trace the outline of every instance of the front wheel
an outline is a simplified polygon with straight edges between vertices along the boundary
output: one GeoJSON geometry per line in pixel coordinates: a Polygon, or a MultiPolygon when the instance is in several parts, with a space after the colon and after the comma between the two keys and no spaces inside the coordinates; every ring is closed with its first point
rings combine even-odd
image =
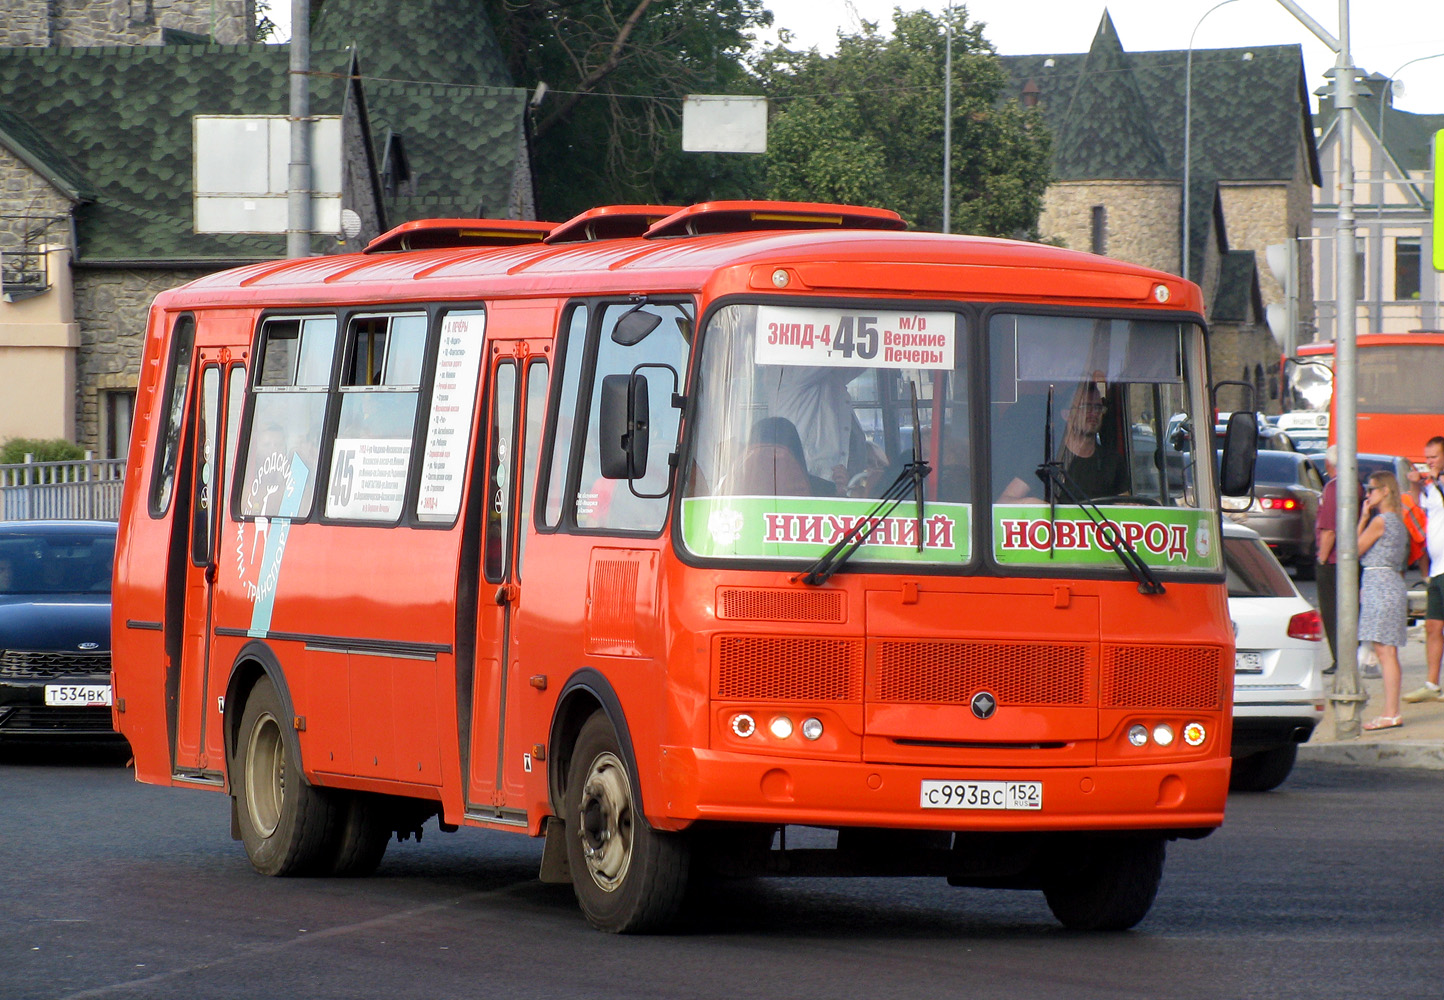
{"type": "Polygon", "coordinates": [[[323,873],[332,861],[331,851],[344,816],[324,791],[307,784],[288,744],[283,724],[286,714],[271,679],[263,677],[256,683],[245,702],[236,745],[236,754],[230,773],[242,842],[253,867],[262,874],[277,876],[323,873]]]}
{"type": "Polygon", "coordinates": [[[1146,916],[1155,898],[1160,884],[1165,856],[1165,844],[1162,838],[1101,839],[1086,843],[1077,856],[1058,870],[1044,885],[1045,898],[1051,911],[1068,929],[1114,931],[1130,929],[1146,916]]]}
{"type": "Polygon", "coordinates": [[[583,725],[572,753],[565,796],[566,840],[575,893],[584,915],[595,928],[610,933],[633,933],[655,931],[674,920],[682,907],[687,885],[690,856],[685,837],[653,830],[642,814],[636,794],[636,779],[627,766],[617,737],[605,714],[597,712],[583,725]]]}

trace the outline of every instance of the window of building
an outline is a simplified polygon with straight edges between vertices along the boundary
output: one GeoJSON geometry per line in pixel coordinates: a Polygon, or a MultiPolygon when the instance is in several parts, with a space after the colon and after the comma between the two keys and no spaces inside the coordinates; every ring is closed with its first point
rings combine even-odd
{"type": "Polygon", "coordinates": [[[101,411],[104,424],[102,431],[103,454],[106,459],[124,459],[128,455],[134,412],[136,393],[133,389],[103,391],[101,395],[101,411]]]}
{"type": "Polygon", "coordinates": [[[1107,253],[1107,215],[1106,206],[1096,205],[1092,207],[1091,224],[1091,251],[1096,254],[1103,255],[1107,253]]]}
{"type": "Polygon", "coordinates": [[[1419,299],[1421,290],[1421,241],[1417,238],[1398,238],[1395,242],[1395,299],[1402,301],[1419,299]]]}

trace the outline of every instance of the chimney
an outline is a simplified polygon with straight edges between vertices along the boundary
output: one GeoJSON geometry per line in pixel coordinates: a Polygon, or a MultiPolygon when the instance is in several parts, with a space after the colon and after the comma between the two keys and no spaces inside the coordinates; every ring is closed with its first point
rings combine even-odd
{"type": "Polygon", "coordinates": [[[1034,108],[1038,103],[1040,90],[1035,80],[1030,77],[1023,87],[1021,103],[1024,108],[1034,108]]]}

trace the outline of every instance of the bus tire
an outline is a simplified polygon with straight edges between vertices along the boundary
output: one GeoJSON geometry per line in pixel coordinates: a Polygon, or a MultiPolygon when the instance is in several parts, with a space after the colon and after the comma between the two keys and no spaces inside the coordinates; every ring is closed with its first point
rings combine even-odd
{"type": "Polygon", "coordinates": [[[1229,788],[1234,791],[1257,792],[1271,791],[1280,785],[1291,773],[1297,757],[1297,744],[1290,744],[1252,754],[1233,760],[1229,788]]]}
{"type": "Polygon", "coordinates": [[[576,897],[587,920],[597,929],[609,933],[644,933],[659,930],[677,918],[684,902],[690,862],[689,844],[684,836],[653,830],[643,816],[635,793],[636,777],[630,773],[614,729],[603,712],[595,712],[581,728],[572,753],[565,796],[568,859],[576,897]]]}
{"type": "Polygon", "coordinates": [[[324,873],[334,861],[334,849],[343,817],[327,790],[319,789],[306,782],[288,744],[285,729],[286,714],[271,679],[262,676],[246,699],[238,734],[232,786],[237,803],[237,818],[243,844],[254,869],[263,875],[292,876],[324,873]]]}
{"type": "Polygon", "coordinates": [[[1050,910],[1065,927],[1073,930],[1096,931],[1121,931],[1133,927],[1146,916],[1156,896],[1161,880],[1165,856],[1165,842],[1161,837],[1100,839],[1086,843],[1073,864],[1056,872],[1044,885],[1044,895],[1050,910]]]}
{"type": "Polygon", "coordinates": [[[392,811],[386,797],[362,792],[332,793],[333,797],[339,795],[341,819],[337,830],[336,841],[328,874],[339,877],[363,877],[372,874],[383,859],[393,831],[392,811]]]}

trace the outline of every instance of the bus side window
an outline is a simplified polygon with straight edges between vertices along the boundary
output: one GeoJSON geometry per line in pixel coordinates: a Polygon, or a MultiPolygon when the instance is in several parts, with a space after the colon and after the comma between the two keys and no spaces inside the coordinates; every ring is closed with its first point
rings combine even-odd
{"type": "Polygon", "coordinates": [[[343,373],[340,388],[340,414],[331,448],[325,510],[325,517],[393,524],[401,517],[414,447],[416,416],[428,323],[425,313],[388,316],[359,316],[348,323],[343,373]]]}
{"type": "Polygon", "coordinates": [[[578,484],[577,517],[578,526],[631,531],[659,532],[666,517],[668,497],[646,498],[637,494],[661,494],[666,487],[670,473],[668,455],[676,449],[681,413],[672,405],[673,381],[659,366],[671,366],[681,381],[686,375],[691,345],[692,311],[691,303],[614,303],[605,305],[598,338],[582,473],[578,484]],[[639,363],[651,366],[647,372],[650,418],[650,457],[645,474],[632,484],[625,480],[609,480],[601,477],[599,426],[601,389],[605,375],[630,373],[639,363]],[[659,319],[654,329],[636,342],[618,343],[610,336],[619,319],[634,312],[650,313],[659,319]]]}
{"type": "Polygon", "coordinates": [[[571,462],[580,380],[586,346],[589,311],[585,304],[572,308],[564,329],[565,342],[559,346],[557,355],[562,377],[551,434],[546,478],[540,485],[544,492],[539,498],[540,526],[549,529],[556,529],[561,521],[567,477],[571,462]]]}
{"type": "Polygon", "coordinates": [[[336,335],[336,319],[328,317],[289,317],[268,319],[262,329],[244,460],[238,463],[235,511],[241,517],[285,516],[301,520],[310,515],[317,471],[317,447],[323,427],[336,335]]]}
{"type": "Polygon", "coordinates": [[[176,320],[171,333],[171,354],[168,365],[165,413],[165,423],[152,478],[150,510],[153,517],[160,517],[168,511],[174,488],[185,402],[193,353],[195,318],[187,313],[176,320]]]}

